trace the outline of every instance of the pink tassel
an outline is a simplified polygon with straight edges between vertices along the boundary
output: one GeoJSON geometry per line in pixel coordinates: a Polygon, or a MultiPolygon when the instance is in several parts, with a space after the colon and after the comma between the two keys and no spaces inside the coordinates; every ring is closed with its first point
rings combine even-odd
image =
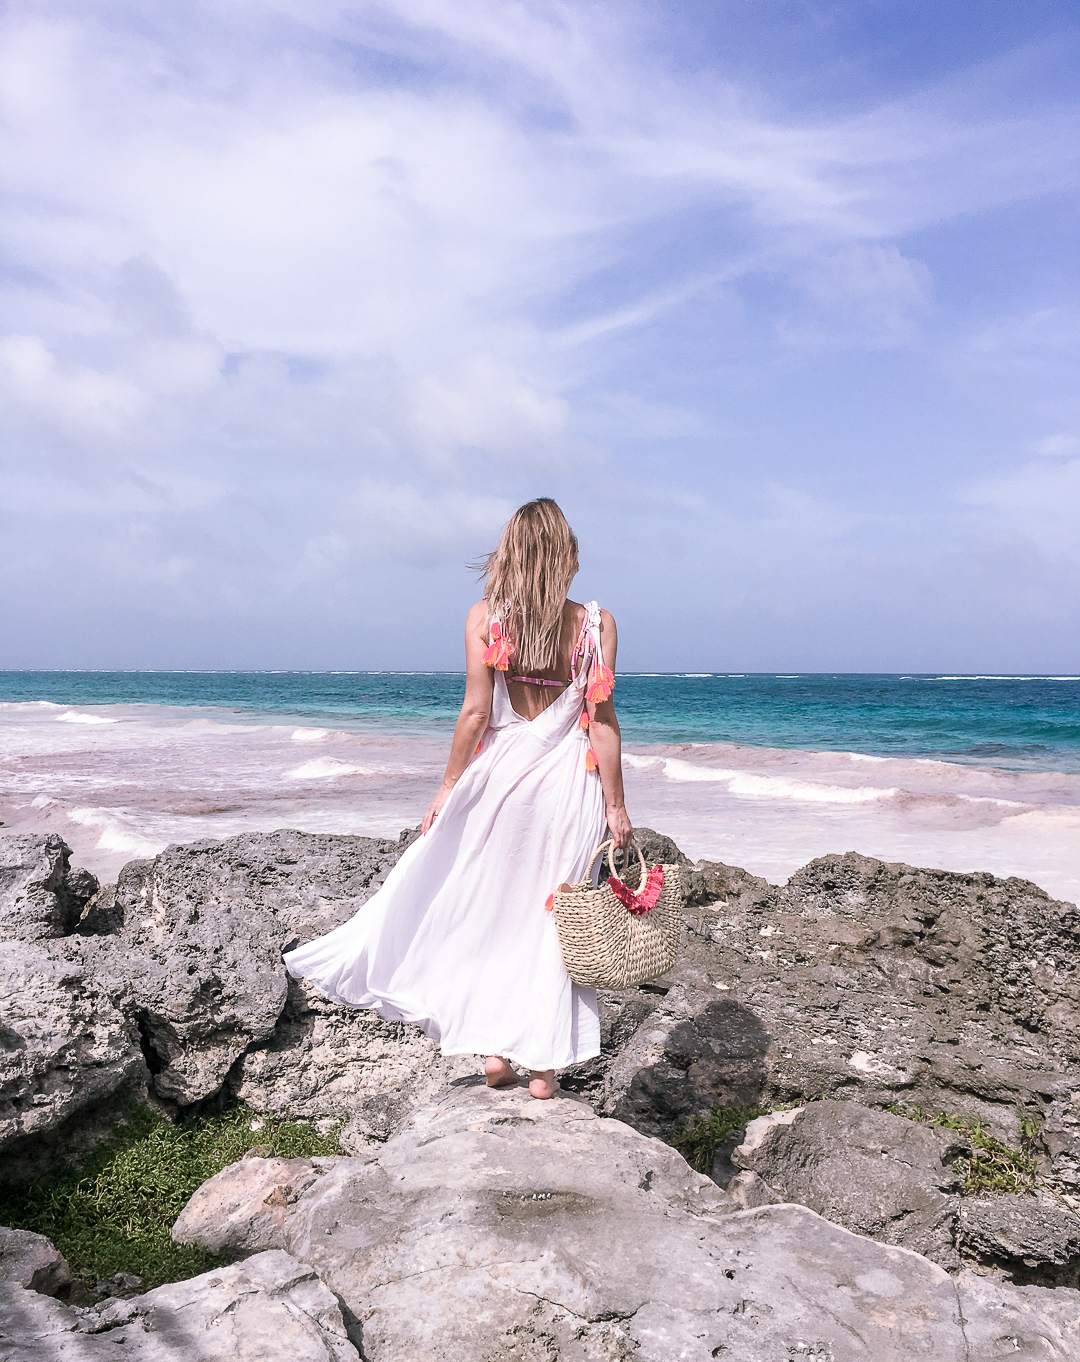
{"type": "Polygon", "coordinates": [[[638,893],[634,893],[620,880],[613,876],[608,879],[607,884],[632,915],[643,915],[649,912],[658,902],[664,882],[663,866],[656,865],[648,872],[644,886],[638,893]]]}
{"type": "Polygon", "coordinates": [[[554,905],[554,894],[549,894],[544,904],[545,911],[549,912],[553,911],[554,905]]]}
{"type": "Polygon", "coordinates": [[[490,629],[490,635],[491,643],[482,656],[484,664],[504,672],[509,669],[511,658],[509,642],[503,634],[499,621],[492,621],[490,629]]]}
{"type": "Polygon", "coordinates": [[[601,703],[610,697],[615,681],[613,672],[602,663],[597,661],[593,670],[592,682],[586,696],[587,701],[591,703],[601,703]]]}
{"type": "Polygon", "coordinates": [[[591,772],[597,770],[598,764],[596,755],[591,747],[587,750],[585,762],[586,771],[591,772]]]}
{"type": "Polygon", "coordinates": [[[578,722],[578,727],[582,730],[586,732],[588,731],[590,724],[589,716],[587,710],[583,710],[578,722]]]}
{"type": "Polygon", "coordinates": [[[473,755],[478,755],[482,750],[483,740],[481,739],[478,743],[476,748],[473,755]]]}

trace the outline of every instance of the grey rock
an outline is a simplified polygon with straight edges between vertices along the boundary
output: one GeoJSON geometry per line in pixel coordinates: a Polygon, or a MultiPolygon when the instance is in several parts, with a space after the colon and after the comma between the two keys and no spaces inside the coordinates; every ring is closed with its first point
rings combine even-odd
{"type": "Polygon", "coordinates": [[[188,1362],[359,1362],[359,1353],[350,1341],[339,1304],[310,1268],[278,1250],[252,1256],[244,1263],[220,1269],[125,1300],[110,1300],[93,1309],[80,1311],[12,1285],[0,1288],[0,1351],[7,1362],[188,1362]]]}
{"type": "Polygon", "coordinates": [[[101,936],[110,935],[118,931],[123,924],[122,910],[117,903],[115,884],[101,885],[86,904],[74,929],[77,934],[84,936],[101,936]]]}
{"type": "Polygon", "coordinates": [[[1080,1004],[1080,914],[1027,882],[981,874],[963,875],[885,863],[851,853],[814,860],[782,887],[765,887],[718,868],[714,882],[725,896],[688,909],[680,959],[670,974],[638,989],[602,996],[603,1056],[577,1072],[570,1081],[602,1111],[651,1134],[667,1136],[679,1125],[722,1106],[768,1108],[809,1097],[831,1097],[882,1108],[901,1102],[979,1119],[994,1133],[1015,1144],[1020,1112],[1046,1119],[1054,1153],[1050,1173],[1067,1192],[1080,1160],[1080,1043],[1074,1023],[1080,1004]]]}
{"type": "Polygon", "coordinates": [[[71,1283],[69,1264],[46,1237],[29,1231],[0,1227],[0,1282],[12,1284],[48,1296],[55,1296],[71,1283]]]}
{"type": "Polygon", "coordinates": [[[0,834],[0,940],[35,940],[65,936],[74,929],[84,905],[98,889],[98,881],[88,870],[70,868],[70,848],[58,835],[50,834],[0,834]]]}
{"type": "Polygon", "coordinates": [[[312,1184],[338,1163],[340,1159],[288,1159],[250,1155],[227,1167],[203,1184],[173,1225],[172,1238],[178,1245],[198,1245],[218,1256],[244,1256],[253,1252],[285,1248],[284,1220],[287,1211],[312,1184]]]}
{"type": "Polygon", "coordinates": [[[783,1200],[808,1206],[830,1221],[883,1242],[905,1246],[954,1271],[961,1266],[955,1245],[960,1181],[950,1164],[970,1149],[951,1132],[930,1128],[891,1114],[869,1110],[851,1102],[824,1101],[808,1104],[790,1121],[770,1125],[757,1143],[746,1142],[731,1155],[735,1163],[758,1174],[783,1200]]]}
{"type": "Polygon", "coordinates": [[[961,1203],[958,1240],[962,1253],[986,1265],[999,1268],[1013,1281],[1080,1288],[1080,1214],[1044,1191],[1039,1195],[1004,1194],[990,1199],[966,1199],[961,1203]]]}
{"type": "Polygon", "coordinates": [[[415,1026],[385,1020],[372,1011],[349,1008],[329,1001],[305,981],[289,979],[286,1004],[270,1036],[252,1045],[238,1060],[228,1076],[227,1091],[259,1113],[285,1112],[308,1121],[334,1119],[344,1122],[343,1145],[352,1153],[385,1140],[403,1124],[410,1112],[454,1079],[477,1071],[474,1057],[447,1056],[415,1026]]]}
{"type": "Polygon", "coordinates": [[[40,940],[0,942],[0,1149],[46,1135],[124,1092],[141,1087],[148,1077],[137,1031],[116,1007],[108,991],[83,960],[72,956],[69,941],[40,940]]]}
{"type": "Polygon", "coordinates": [[[956,1284],[944,1270],[913,1252],[856,1236],[798,1205],[769,1205],[745,1211],[666,1146],[594,1111],[570,1095],[535,1103],[521,1089],[496,1091],[463,1082],[424,1108],[373,1159],[341,1159],[278,1208],[266,1206],[266,1172],[254,1166],[198,1190],[183,1214],[188,1226],[221,1224],[212,1208],[228,1203],[230,1225],[248,1225],[252,1243],[262,1241],[259,1219],[272,1220],[293,1254],[309,1262],[363,1324],[363,1354],[374,1362],[457,1362],[460,1358],[629,1362],[697,1362],[726,1357],[743,1362],[809,1354],[839,1362],[962,1362],[994,1352],[972,1353],[969,1338],[999,1339],[999,1321],[1008,1321],[1010,1355],[1069,1360],[1080,1345],[1080,1315],[1060,1293],[987,1280],[956,1284]]]}
{"type": "Polygon", "coordinates": [[[733,1198],[741,1209],[753,1209],[763,1205],[781,1204],[786,1200],[753,1171],[745,1170],[738,1173],[731,1179],[726,1188],[728,1195],[733,1198]]]}
{"type": "MultiPolygon", "coordinates": [[[[281,952],[331,929],[352,915],[379,885],[407,842],[282,831],[169,848],[151,861],[132,861],[120,873],[109,917],[121,924],[116,938],[98,938],[112,947],[106,958],[140,1020],[155,1061],[154,1087],[161,1096],[185,1106],[218,1093],[235,1062],[253,1045],[271,1041],[288,996],[281,952]]],[[[289,1049],[288,1039],[277,1050],[289,1049]]]]}

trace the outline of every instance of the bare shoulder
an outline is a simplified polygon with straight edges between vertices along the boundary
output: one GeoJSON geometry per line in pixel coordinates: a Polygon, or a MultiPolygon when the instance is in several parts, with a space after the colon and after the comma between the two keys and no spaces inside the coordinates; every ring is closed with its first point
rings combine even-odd
{"type": "Polygon", "coordinates": [[[606,610],[601,608],[599,612],[601,631],[617,632],[614,617],[606,610]]]}
{"type": "Polygon", "coordinates": [[[482,631],[486,629],[488,614],[488,604],[486,600],[481,600],[472,606],[467,614],[466,625],[466,631],[482,631]]]}

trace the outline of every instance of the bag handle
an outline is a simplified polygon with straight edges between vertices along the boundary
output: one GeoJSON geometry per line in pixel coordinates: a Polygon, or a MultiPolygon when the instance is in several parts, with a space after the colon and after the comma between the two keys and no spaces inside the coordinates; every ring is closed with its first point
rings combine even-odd
{"type": "MultiPolygon", "coordinates": [[[[594,851],[590,859],[586,875],[591,879],[592,871],[597,859],[606,849],[609,871],[612,877],[618,877],[614,861],[615,845],[614,837],[600,843],[594,851]]],[[[636,853],[641,866],[640,885],[643,886],[648,872],[644,857],[635,838],[631,843],[632,848],[636,853]]],[[[629,870],[629,853],[627,859],[627,870],[629,870]]]]}

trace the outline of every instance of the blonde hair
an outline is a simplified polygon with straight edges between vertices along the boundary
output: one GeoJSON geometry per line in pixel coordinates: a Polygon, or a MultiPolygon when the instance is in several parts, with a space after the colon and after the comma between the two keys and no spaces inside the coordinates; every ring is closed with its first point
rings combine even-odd
{"type": "Polygon", "coordinates": [[[523,671],[553,669],[557,664],[563,608],[574,576],[578,570],[578,542],[557,502],[545,497],[526,503],[515,512],[503,530],[498,546],[477,565],[482,575],[489,619],[498,617],[511,643],[515,666],[523,671]]]}

